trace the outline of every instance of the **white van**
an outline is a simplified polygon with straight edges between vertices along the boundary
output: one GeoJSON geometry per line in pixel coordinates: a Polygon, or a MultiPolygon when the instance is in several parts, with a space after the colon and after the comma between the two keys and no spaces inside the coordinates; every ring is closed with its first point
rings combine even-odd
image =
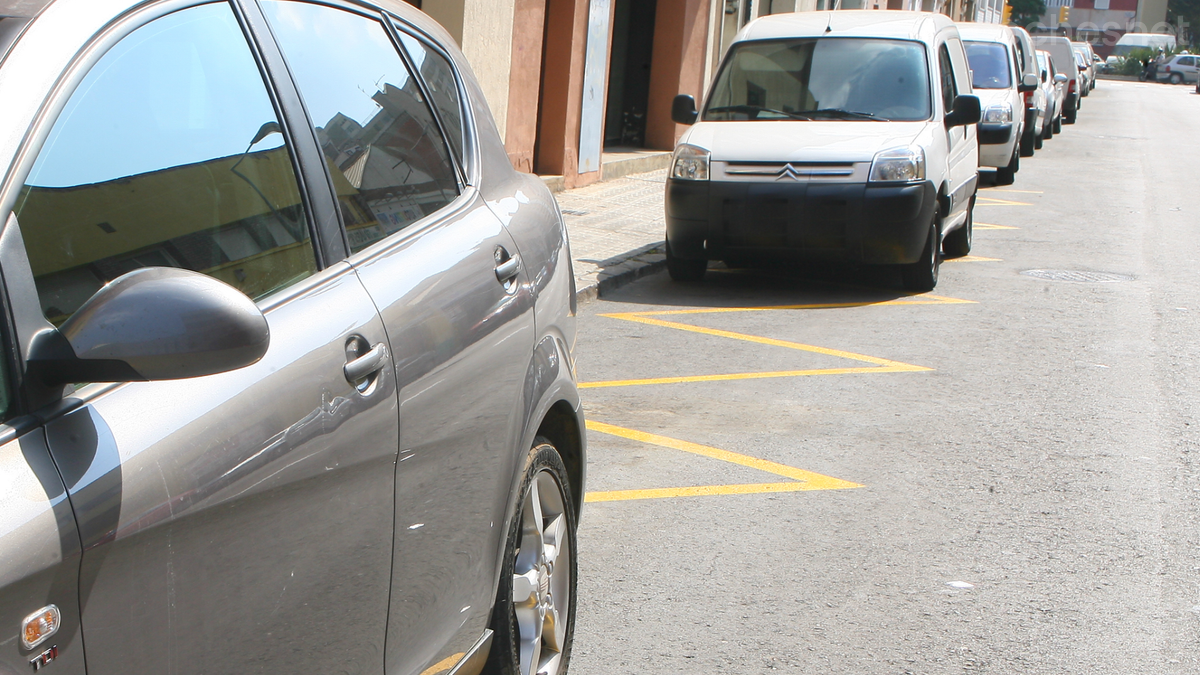
{"type": "Polygon", "coordinates": [[[710,259],[736,265],[763,257],[814,258],[863,264],[899,266],[905,287],[924,292],[936,286],[940,259],[967,255],[972,243],[972,214],[978,178],[976,125],[981,115],[979,99],[972,94],[968,62],[955,24],[942,14],[895,11],[847,11],[777,14],[752,21],[735,37],[699,114],[692,96],[679,95],[671,111],[675,122],[690,125],[675,151],[666,189],[666,244],[668,272],[674,280],[700,280],[710,259]]]}
{"type": "Polygon", "coordinates": [[[984,114],[979,126],[980,165],[996,168],[996,185],[1009,185],[1013,183],[1021,155],[1019,142],[1024,134],[1026,121],[1024,93],[1037,89],[1038,79],[1034,73],[1024,74],[1021,67],[1017,38],[1008,26],[983,23],[960,23],[958,27],[964,44],[972,74],[972,89],[980,99],[984,114]]]}
{"type": "Polygon", "coordinates": [[[1137,49],[1166,50],[1174,49],[1177,44],[1176,35],[1168,33],[1126,33],[1119,38],[1114,47],[1112,54],[1116,56],[1125,56],[1137,49]]]}
{"type": "Polygon", "coordinates": [[[1081,104],[1081,84],[1082,80],[1071,43],[1066,37],[1054,36],[1036,35],[1033,42],[1037,48],[1048,52],[1052,55],[1054,64],[1058,74],[1064,75],[1067,79],[1065,96],[1061,106],[1064,124],[1074,124],[1081,104]]]}

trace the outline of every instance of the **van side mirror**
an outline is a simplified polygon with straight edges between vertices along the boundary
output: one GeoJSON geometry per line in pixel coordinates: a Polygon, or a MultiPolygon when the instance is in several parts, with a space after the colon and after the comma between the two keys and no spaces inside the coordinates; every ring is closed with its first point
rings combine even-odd
{"type": "Polygon", "coordinates": [[[954,99],[951,111],[945,115],[944,123],[947,128],[975,124],[979,123],[982,118],[981,104],[979,98],[973,95],[959,95],[954,99]]]}
{"type": "Polygon", "coordinates": [[[263,357],[270,343],[268,322],[252,300],[233,287],[206,275],[175,268],[149,267],[129,272],[100,289],[56,331],[47,331],[36,339],[29,362],[30,371],[49,385],[77,382],[119,382],[181,379],[225,372],[251,365],[263,357]]]}
{"type": "Polygon", "coordinates": [[[695,123],[698,117],[698,114],[694,97],[686,94],[680,94],[675,97],[672,104],[671,119],[678,124],[691,125],[695,123]]]}
{"type": "Polygon", "coordinates": [[[1054,79],[1055,83],[1060,84],[1064,84],[1070,81],[1064,74],[1059,73],[1054,75],[1054,79]]]}
{"type": "Polygon", "coordinates": [[[1031,92],[1037,89],[1039,83],[1038,76],[1032,73],[1028,73],[1023,76],[1021,84],[1018,88],[1018,91],[1022,93],[1031,92]]]}

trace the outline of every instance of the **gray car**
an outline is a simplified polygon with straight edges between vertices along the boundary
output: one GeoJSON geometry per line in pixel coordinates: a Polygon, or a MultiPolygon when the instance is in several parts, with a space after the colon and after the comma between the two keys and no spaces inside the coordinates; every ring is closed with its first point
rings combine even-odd
{"type": "Polygon", "coordinates": [[[0,672],[108,673],[564,673],[569,659],[575,603],[575,532],[586,481],[584,424],[574,374],[575,290],[565,229],[553,198],[537,178],[513,171],[478,85],[449,34],[406,3],[278,0],[0,0],[0,265],[4,352],[0,376],[0,672]]]}

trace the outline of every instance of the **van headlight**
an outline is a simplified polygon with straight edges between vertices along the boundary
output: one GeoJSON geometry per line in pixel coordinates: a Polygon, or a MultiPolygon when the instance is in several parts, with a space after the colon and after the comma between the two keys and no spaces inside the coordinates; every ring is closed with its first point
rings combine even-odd
{"type": "Polygon", "coordinates": [[[709,180],[709,174],[710,152],[702,148],[682,143],[674,152],[671,176],[675,179],[686,180],[709,180]]]}
{"type": "Polygon", "coordinates": [[[1009,102],[990,106],[983,112],[982,123],[1012,123],[1012,108],[1009,102]]]}
{"type": "Polygon", "coordinates": [[[911,182],[924,180],[926,176],[926,164],[924,150],[919,147],[902,147],[882,151],[876,154],[873,160],[869,176],[869,182],[911,182]]]}

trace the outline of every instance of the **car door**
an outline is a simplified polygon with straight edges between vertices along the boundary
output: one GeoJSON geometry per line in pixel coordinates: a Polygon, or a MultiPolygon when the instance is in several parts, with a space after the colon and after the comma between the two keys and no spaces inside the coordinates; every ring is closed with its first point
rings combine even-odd
{"type": "Polygon", "coordinates": [[[465,185],[455,167],[459,143],[449,144],[442,131],[464,118],[448,98],[458,97],[455,74],[434,46],[409,34],[400,35],[373,14],[293,0],[263,0],[262,5],[317,130],[338,197],[352,253],[349,259],[380,310],[395,358],[400,407],[400,456],[397,470],[395,571],[388,635],[388,672],[414,673],[462,655],[482,636],[490,615],[515,468],[525,451],[520,444],[525,377],[533,350],[532,296],[515,243],[474,188],[465,185]],[[337,45],[317,40],[324,31],[344,36],[337,45]],[[439,117],[429,103],[453,113],[439,117]]]}
{"type": "Polygon", "coordinates": [[[82,386],[60,405],[44,410],[46,443],[62,474],[83,542],[78,594],[89,673],[381,673],[391,577],[394,487],[398,427],[394,375],[384,327],[370,297],[348,263],[321,264],[316,200],[297,168],[297,143],[279,98],[264,80],[262,65],[232,4],[220,1],[171,11],[151,7],[118,23],[79,67],[87,70],[58,115],[24,177],[4,240],[22,263],[3,270],[18,315],[39,317],[41,333],[71,316],[98,287],[127,271],[146,266],[185,267],[222,280],[257,300],[270,329],[270,347],[260,362],[240,370],[185,380],[82,386]]]}
{"type": "MultiPolygon", "coordinates": [[[[948,148],[948,168],[950,187],[951,206],[949,215],[955,215],[968,208],[975,191],[978,171],[978,149],[976,135],[976,125],[954,125],[945,130],[948,148]]],[[[938,72],[944,113],[951,111],[955,98],[960,94],[971,94],[969,71],[961,40],[949,37],[938,46],[938,72]]]]}

